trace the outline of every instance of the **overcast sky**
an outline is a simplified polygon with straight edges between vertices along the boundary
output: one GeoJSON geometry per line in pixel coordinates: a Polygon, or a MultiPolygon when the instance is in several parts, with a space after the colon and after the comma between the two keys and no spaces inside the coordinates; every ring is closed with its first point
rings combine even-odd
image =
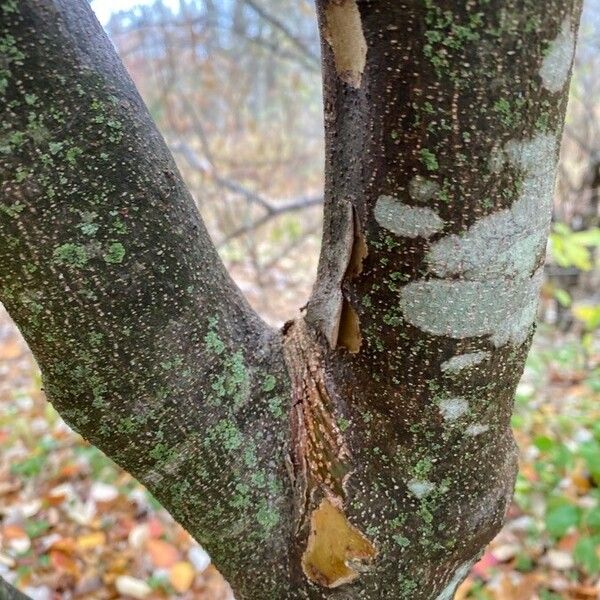
{"type": "MultiPolygon", "coordinates": [[[[155,0],[92,0],[91,5],[95,12],[101,24],[106,25],[112,13],[122,11],[128,10],[135,6],[152,4],[155,0]]],[[[163,0],[163,4],[176,8],[178,4],[178,0],[163,0]]]]}

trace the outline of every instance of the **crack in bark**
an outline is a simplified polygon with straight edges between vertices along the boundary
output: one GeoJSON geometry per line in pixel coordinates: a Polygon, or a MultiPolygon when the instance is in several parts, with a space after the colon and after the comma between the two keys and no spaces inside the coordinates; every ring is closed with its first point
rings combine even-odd
{"type": "Polygon", "coordinates": [[[345,516],[346,484],[353,471],[350,451],[341,428],[336,420],[336,398],[327,381],[322,353],[317,341],[304,320],[300,319],[287,326],[284,332],[284,354],[292,382],[293,398],[290,417],[292,440],[292,454],[289,461],[295,501],[296,535],[303,535],[307,527],[310,512],[310,535],[302,560],[303,573],[312,581],[326,587],[336,587],[354,580],[359,574],[352,566],[352,562],[370,559],[376,555],[376,549],[355,526],[351,525],[345,516]],[[323,545],[328,546],[329,558],[324,558],[323,545]]]}
{"type": "MultiPolygon", "coordinates": [[[[350,353],[355,354],[359,352],[362,342],[362,338],[359,315],[346,295],[342,291],[343,299],[339,325],[337,345],[345,347],[350,353]]],[[[368,254],[368,248],[360,227],[360,222],[356,210],[352,209],[353,221],[353,240],[351,253],[345,273],[344,279],[349,280],[353,279],[359,275],[363,269],[363,262],[368,254]]]]}

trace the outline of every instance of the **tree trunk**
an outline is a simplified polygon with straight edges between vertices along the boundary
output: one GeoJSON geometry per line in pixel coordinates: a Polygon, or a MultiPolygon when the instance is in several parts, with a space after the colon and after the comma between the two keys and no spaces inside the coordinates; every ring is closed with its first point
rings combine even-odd
{"type": "Polygon", "coordinates": [[[317,0],[322,38],[327,153],[324,240],[317,281],[305,315],[278,331],[270,330],[250,309],[222,265],[161,137],[86,1],[81,0],[4,0],[0,5],[0,100],[3,111],[0,135],[0,297],[25,336],[41,368],[46,395],[70,425],[141,481],[210,553],[240,599],[448,599],[502,523],[512,492],[517,459],[509,423],[514,393],[531,339],[550,215],[554,177],[580,8],[580,0],[471,0],[317,0]]]}

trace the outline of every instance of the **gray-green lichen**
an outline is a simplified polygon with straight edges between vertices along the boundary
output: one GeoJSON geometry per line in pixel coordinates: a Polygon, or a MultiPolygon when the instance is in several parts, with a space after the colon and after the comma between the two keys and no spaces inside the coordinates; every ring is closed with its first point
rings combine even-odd
{"type": "Polygon", "coordinates": [[[467,435],[474,437],[482,434],[486,432],[490,429],[489,425],[477,423],[469,425],[466,430],[467,435]]]}
{"type": "Polygon", "coordinates": [[[435,488],[435,484],[431,482],[426,480],[412,479],[407,483],[407,487],[412,494],[418,498],[421,499],[427,496],[432,493],[435,488]]]}
{"type": "Polygon", "coordinates": [[[520,169],[524,174],[520,196],[510,209],[499,211],[479,220],[463,234],[447,236],[433,245],[427,258],[431,271],[439,277],[461,275],[467,279],[480,280],[496,277],[524,276],[530,273],[536,264],[544,247],[551,216],[551,207],[554,182],[554,164],[556,156],[556,140],[554,135],[540,134],[531,140],[510,142],[505,145],[505,152],[512,165],[520,169]]]}
{"type": "Polygon", "coordinates": [[[432,245],[427,255],[428,270],[440,279],[418,280],[407,285],[400,291],[400,303],[405,318],[414,325],[435,335],[447,335],[457,339],[488,335],[497,347],[508,343],[521,344],[525,339],[535,316],[542,274],[538,264],[544,252],[550,220],[557,146],[555,136],[547,134],[537,134],[533,139],[506,143],[503,151],[513,167],[522,174],[519,197],[510,208],[493,213],[475,222],[464,234],[446,236],[432,245]]]}
{"type": "Polygon", "coordinates": [[[406,319],[416,326],[435,335],[446,335],[457,339],[490,335],[492,343],[498,347],[510,342],[517,345],[524,342],[535,316],[539,289],[543,280],[543,272],[540,268],[532,278],[518,282],[499,278],[485,281],[451,280],[438,280],[418,281],[410,284],[401,291],[400,304],[406,319]]]}
{"type": "Polygon", "coordinates": [[[444,222],[433,209],[422,207],[416,207],[405,204],[393,196],[382,195],[378,199],[374,211],[374,215],[380,226],[399,236],[411,238],[422,237],[426,238],[438,232],[444,228],[444,222]]]}
{"type": "Polygon", "coordinates": [[[466,399],[459,397],[451,397],[449,398],[445,398],[439,401],[438,406],[445,421],[452,422],[457,420],[469,412],[469,404],[466,399]]]}
{"type": "Polygon", "coordinates": [[[544,87],[553,93],[558,93],[563,89],[568,79],[575,51],[576,38],[571,25],[571,21],[568,17],[562,23],[561,30],[555,40],[552,41],[543,61],[540,73],[544,87]]]}
{"type": "Polygon", "coordinates": [[[441,189],[439,183],[431,179],[429,179],[420,175],[416,175],[410,182],[409,187],[409,194],[413,200],[424,203],[434,198],[441,189]]]}
{"type": "Polygon", "coordinates": [[[492,355],[486,351],[480,351],[478,352],[467,353],[455,356],[441,364],[441,371],[449,373],[455,373],[467,368],[478,365],[492,355]]]}

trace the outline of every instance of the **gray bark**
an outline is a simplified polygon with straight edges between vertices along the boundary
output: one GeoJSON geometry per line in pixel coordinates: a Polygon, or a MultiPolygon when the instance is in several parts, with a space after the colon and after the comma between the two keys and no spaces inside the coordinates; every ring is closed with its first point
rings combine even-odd
{"type": "Polygon", "coordinates": [[[514,394],[531,338],[580,5],[579,1],[482,0],[458,4],[449,0],[317,0],[322,38],[327,153],[324,241],[317,282],[305,316],[273,332],[254,315],[224,270],[170,156],[108,40],[84,0],[5,0],[0,6],[0,98],[3,114],[0,136],[0,297],[24,334],[42,370],[45,392],[69,424],[140,480],[209,551],[240,599],[448,599],[502,523],[512,491],[516,462],[509,422],[514,394]]]}

